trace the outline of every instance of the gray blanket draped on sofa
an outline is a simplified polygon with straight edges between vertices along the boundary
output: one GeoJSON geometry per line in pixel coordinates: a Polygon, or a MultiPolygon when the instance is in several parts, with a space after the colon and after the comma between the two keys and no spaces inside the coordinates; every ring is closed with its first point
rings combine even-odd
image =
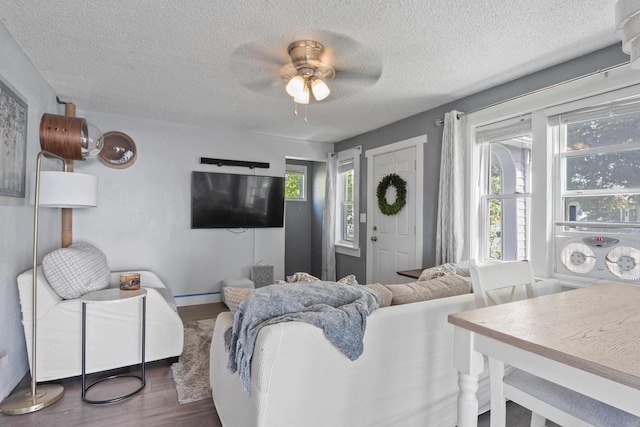
{"type": "Polygon", "coordinates": [[[307,283],[291,283],[264,287],[255,290],[243,301],[234,317],[233,327],[225,331],[225,344],[229,352],[228,369],[232,372],[239,372],[245,392],[250,393],[250,365],[257,336],[262,327],[276,323],[290,321],[302,321],[322,329],[329,341],[339,349],[351,360],[357,359],[363,353],[363,338],[366,327],[366,317],[380,305],[380,295],[363,286],[342,284],[333,282],[309,282],[307,283]]]}

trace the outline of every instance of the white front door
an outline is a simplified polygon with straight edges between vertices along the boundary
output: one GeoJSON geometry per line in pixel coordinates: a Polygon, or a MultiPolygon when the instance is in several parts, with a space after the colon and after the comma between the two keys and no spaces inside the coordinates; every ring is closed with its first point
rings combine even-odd
{"type": "MultiPolygon", "coordinates": [[[[369,174],[370,178],[368,182],[369,220],[367,221],[368,251],[367,261],[368,283],[378,283],[389,284],[406,282],[407,278],[397,275],[397,271],[418,268],[422,263],[422,240],[421,231],[422,209],[422,198],[418,188],[417,171],[419,162],[421,170],[423,152],[421,144],[404,147],[402,142],[400,147],[394,150],[392,145],[387,152],[372,153],[368,160],[369,174]],[[381,212],[378,206],[376,193],[378,184],[387,174],[396,173],[406,182],[406,205],[395,215],[386,215],[381,212]]],[[[390,186],[387,192],[387,203],[392,204],[396,198],[395,188],[390,186]]]]}

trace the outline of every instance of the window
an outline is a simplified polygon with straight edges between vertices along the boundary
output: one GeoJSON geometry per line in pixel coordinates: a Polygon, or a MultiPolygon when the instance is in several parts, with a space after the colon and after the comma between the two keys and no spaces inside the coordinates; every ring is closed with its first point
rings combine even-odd
{"type": "Polygon", "coordinates": [[[288,164],[286,165],[285,180],[285,196],[287,201],[306,201],[306,186],[307,166],[288,164]]]}
{"type": "Polygon", "coordinates": [[[506,260],[522,260],[528,257],[529,246],[531,175],[531,152],[532,144],[531,121],[528,117],[509,120],[477,128],[475,142],[479,144],[480,160],[480,220],[481,236],[479,240],[481,259],[506,260]]]}
{"type": "MultiPolygon", "coordinates": [[[[467,244],[464,254],[479,260],[506,259],[515,255],[507,246],[509,217],[504,204],[513,198],[525,203],[523,236],[516,238],[517,247],[526,250],[524,257],[532,261],[537,277],[563,276],[557,269],[559,244],[579,236],[625,232],[620,239],[637,240],[640,235],[640,216],[637,212],[637,202],[640,197],[640,136],[640,95],[637,72],[625,66],[574,80],[468,113],[466,119],[469,133],[467,187],[470,202],[465,218],[467,244]],[[524,140],[520,157],[525,159],[530,154],[531,161],[526,170],[529,189],[511,194],[505,186],[510,178],[509,161],[488,147],[505,138],[485,132],[517,123],[517,117],[531,118],[529,152],[524,140]]],[[[517,248],[516,257],[521,258],[522,252],[517,248]]]]}
{"type": "Polygon", "coordinates": [[[550,118],[550,123],[553,127],[558,149],[557,157],[560,188],[556,200],[556,222],[562,225],[565,231],[590,230],[606,227],[608,232],[630,232],[632,228],[624,228],[634,223],[640,223],[637,206],[640,199],[640,101],[636,100],[621,102],[569,112],[550,118]]]}
{"type": "Polygon", "coordinates": [[[359,198],[359,177],[360,147],[344,151],[337,154],[338,158],[336,189],[336,252],[359,257],[360,255],[358,236],[359,198]]]}

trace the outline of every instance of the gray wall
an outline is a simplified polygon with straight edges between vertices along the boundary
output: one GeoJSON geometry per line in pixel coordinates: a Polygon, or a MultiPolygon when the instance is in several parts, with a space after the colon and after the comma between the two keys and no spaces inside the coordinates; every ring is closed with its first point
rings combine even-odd
{"type": "Polygon", "coordinates": [[[321,162],[315,162],[287,159],[285,163],[289,164],[307,166],[306,196],[306,201],[286,201],[285,230],[285,275],[291,275],[297,272],[307,272],[317,277],[321,276],[322,223],[324,202],[324,193],[326,170],[326,165],[321,162]]]}
{"type": "MultiPolygon", "coordinates": [[[[424,241],[422,266],[426,267],[433,266],[435,262],[435,239],[442,131],[442,127],[436,126],[436,120],[443,118],[445,113],[454,110],[469,112],[543,88],[629,61],[629,56],[621,52],[620,43],[541,71],[424,112],[361,135],[336,143],[335,152],[362,145],[360,184],[360,212],[367,212],[367,167],[364,155],[367,150],[421,135],[427,134],[424,156],[424,192],[422,196],[424,241]]],[[[356,274],[361,284],[366,278],[366,230],[360,229],[361,258],[356,258],[344,255],[337,255],[337,277],[342,277],[348,274],[356,274]]]]}

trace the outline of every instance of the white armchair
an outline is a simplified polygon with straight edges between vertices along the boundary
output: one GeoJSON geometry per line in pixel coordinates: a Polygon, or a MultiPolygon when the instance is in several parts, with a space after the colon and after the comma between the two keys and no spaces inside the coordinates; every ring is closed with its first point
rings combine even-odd
{"type": "MultiPolygon", "coordinates": [[[[59,297],[49,284],[43,273],[41,265],[37,269],[37,352],[37,381],[45,381],[81,375],[82,304],[80,299],[65,300],[59,297]]],[[[141,304],[129,303],[87,306],[87,374],[141,363],[141,356],[141,304]]],[[[172,297],[160,279],[151,271],[138,271],[141,276],[141,286],[147,289],[146,322],[146,362],[180,356],[183,348],[183,324],[172,303],[172,297]]],[[[27,350],[30,364],[32,356],[32,269],[17,276],[27,350]]],[[[112,272],[109,287],[119,287],[119,272],[112,272]]]]}

